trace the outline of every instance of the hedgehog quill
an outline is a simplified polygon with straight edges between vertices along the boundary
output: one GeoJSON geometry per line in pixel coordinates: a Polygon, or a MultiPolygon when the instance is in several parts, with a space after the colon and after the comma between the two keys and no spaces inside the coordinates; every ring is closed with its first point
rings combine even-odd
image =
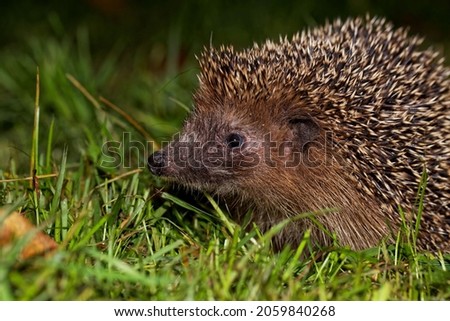
{"type": "MultiPolygon", "coordinates": [[[[414,220],[417,212],[417,195],[423,171],[428,176],[418,241],[419,249],[450,253],[450,72],[437,52],[421,48],[422,40],[401,27],[397,29],[383,19],[366,17],[335,21],[294,35],[292,39],[282,38],[277,42],[269,41],[238,52],[232,47],[206,48],[199,59],[200,66],[199,87],[194,96],[194,109],[179,135],[167,146],[149,157],[148,166],[152,173],[187,188],[211,192],[218,195],[238,222],[248,211],[262,232],[284,219],[294,217],[301,213],[327,211],[314,218],[343,245],[356,249],[371,247],[395,234],[400,224],[400,206],[410,220],[414,220]]],[[[310,229],[312,243],[323,247],[332,243],[331,237],[309,219],[305,218],[291,223],[272,241],[278,250],[287,244],[295,246],[300,242],[306,230],[310,229]]]]}

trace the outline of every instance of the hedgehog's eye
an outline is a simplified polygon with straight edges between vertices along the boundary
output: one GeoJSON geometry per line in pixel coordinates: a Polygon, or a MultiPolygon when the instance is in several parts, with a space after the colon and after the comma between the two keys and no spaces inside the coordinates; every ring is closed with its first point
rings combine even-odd
{"type": "Polygon", "coordinates": [[[232,133],[227,136],[226,141],[225,141],[229,149],[241,147],[244,142],[244,138],[239,134],[235,133],[232,133]]]}

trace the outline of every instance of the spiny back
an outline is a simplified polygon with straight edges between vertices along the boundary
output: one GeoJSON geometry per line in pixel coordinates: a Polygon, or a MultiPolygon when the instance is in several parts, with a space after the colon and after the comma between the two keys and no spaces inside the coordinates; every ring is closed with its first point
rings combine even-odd
{"type": "Polygon", "coordinates": [[[386,102],[392,105],[396,100],[429,102],[433,95],[441,95],[449,88],[449,70],[443,67],[443,59],[437,59],[438,53],[431,50],[420,51],[421,38],[408,36],[406,29],[395,29],[383,19],[374,18],[370,20],[357,18],[341,22],[340,20],[294,35],[291,41],[282,37],[278,43],[269,40],[261,46],[254,44],[253,48],[238,52],[231,46],[205,49],[200,58],[201,73],[200,77],[201,85],[208,87],[221,97],[252,99],[269,95],[278,90],[306,94],[313,99],[334,98],[352,98],[354,105],[368,103],[381,105],[386,102]]]}

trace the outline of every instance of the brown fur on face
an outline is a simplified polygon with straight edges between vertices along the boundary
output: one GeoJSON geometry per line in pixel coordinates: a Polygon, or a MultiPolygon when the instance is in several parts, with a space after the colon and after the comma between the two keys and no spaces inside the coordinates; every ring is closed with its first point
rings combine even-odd
{"type": "MultiPolygon", "coordinates": [[[[215,193],[223,198],[236,218],[251,210],[255,221],[265,231],[281,220],[306,212],[323,212],[315,218],[343,245],[358,249],[374,246],[397,229],[400,221],[398,206],[403,206],[410,219],[414,219],[416,194],[425,167],[429,177],[418,245],[423,249],[450,251],[450,187],[449,180],[450,158],[450,72],[431,50],[420,51],[420,39],[409,36],[404,29],[395,29],[383,20],[366,18],[339,21],[294,36],[292,40],[281,39],[279,43],[270,42],[236,53],[232,47],[207,48],[201,58],[200,86],[195,95],[195,108],[179,136],[168,147],[152,156],[148,164],[153,173],[185,186],[215,193]]],[[[306,229],[310,229],[313,244],[328,245],[332,239],[306,218],[290,224],[275,240],[278,249],[287,243],[297,245],[306,229]]]]}

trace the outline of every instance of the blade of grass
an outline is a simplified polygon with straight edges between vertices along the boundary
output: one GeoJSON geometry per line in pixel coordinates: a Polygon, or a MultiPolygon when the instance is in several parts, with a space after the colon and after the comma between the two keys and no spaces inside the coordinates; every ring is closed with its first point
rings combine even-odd
{"type": "Polygon", "coordinates": [[[96,109],[101,110],[101,108],[100,104],[89,92],[77,79],[70,74],[66,74],[67,79],[71,82],[73,86],[79,90],[92,104],[96,109]]]}
{"type": "Polygon", "coordinates": [[[187,112],[190,112],[191,111],[189,107],[187,105],[180,101],[172,97],[169,97],[169,100],[173,101],[176,105],[180,106],[181,108],[187,112]]]}
{"type": "Polygon", "coordinates": [[[208,200],[213,207],[220,220],[225,226],[228,230],[231,235],[233,235],[235,232],[235,227],[228,217],[225,215],[218,205],[214,200],[209,194],[205,193],[205,195],[208,200]]]}
{"type": "Polygon", "coordinates": [[[154,146],[155,149],[159,149],[160,147],[147,131],[144,129],[134,117],[127,113],[122,109],[105,98],[103,97],[99,97],[100,101],[123,117],[126,121],[134,127],[146,140],[146,141],[153,142],[154,146]]]}
{"type": "Polygon", "coordinates": [[[34,176],[39,174],[38,169],[38,154],[39,122],[40,106],[39,108],[40,90],[40,78],[39,67],[37,67],[36,80],[36,91],[35,95],[34,116],[34,122],[32,138],[32,145],[30,161],[30,176],[34,176]]]}
{"type": "Polygon", "coordinates": [[[54,128],[54,119],[53,117],[50,125],[48,137],[46,155],[46,159],[45,168],[48,172],[49,171],[51,170],[52,152],[52,147],[54,128]]]}
{"type": "Polygon", "coordinates": [[[30,161],[30,176],[33,177],[32,181],[30,182],[33,193],[32,198],[33,198],[35,214],[36,222],[38,224],[40,224],[39,206],[39,181],[36,177],[38,174],[39,169],[38,166],[38,156],[39,152],[38,148],[39,144],[39,125],[40,109],[39,105],[40,93],[40,78],[39,67],[37,67],[36,76],[36,91],[35,95],[34,116],[34,121],[32,139],[32,147],[30,161]]]}
{"type": "Polygon", "coordinates": [[[60,169],[56,185],[56,187],[51,204],[50,213],[49,213],[51,218],[54,218],[55,222],[55,228],[54,237],[56,242],[60,243],[62,240],[62,219],[61,215],[56,215],[57,211],[59,207],[62,193],[63,184],[65,176],[66,169],[67,155],[68,151],[66,146],[63,152],[60,169]]]}
{"type": "Polygon", "coordinates": [[[39,175],[21,178],[2,179],[1,178],[0,183],[5,183],[16,182],[27,181],[25,180],[33,181],[31,180],[36,179],[40,180],[43,179],[52,178],[58,176],[58,173],[52,173],[54,174],[49,174],[39,175]]]}
{"type": "Polygon", "coordinates": [[[211,214],[192,205],[168,193],[164,192],[161,194],[161,198],[169,200],[182,207],[205,217],[209,217],[210,218],[215,216],[211,214]]]}
{"type": "Polygon", "coordinates": [[[424,200],[426,189],[428,176],[426,168],[424,167],[419,186],[417,205],[417,215],[415,224],[414,235],[413,241],[414,249],[415,250],[419,233],[419,231],[422,215],[424,207],[424,200]]]}

